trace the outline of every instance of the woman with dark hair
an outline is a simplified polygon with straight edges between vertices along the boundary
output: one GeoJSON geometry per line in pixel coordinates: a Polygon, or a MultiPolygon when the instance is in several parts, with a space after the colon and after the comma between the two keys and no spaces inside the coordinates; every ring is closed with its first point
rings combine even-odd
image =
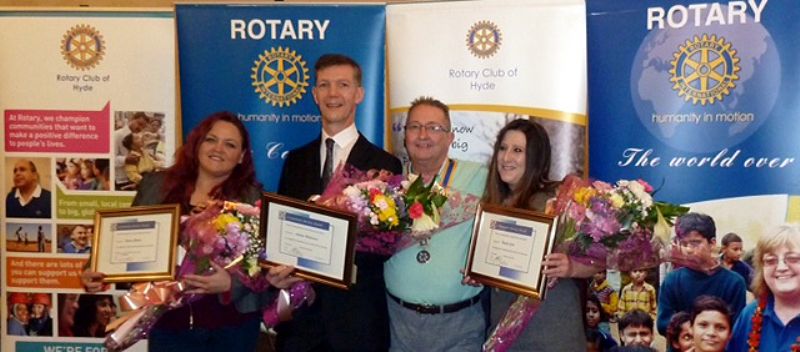
{"type": "Polygon", "coordinates": [[[59,311],[58,316],[58,336],[63,337],[75,337],[73,326],[74,328],[75,315],[78,308],[79,296],[80,295],[68,293],[66,294],[58,294],[58,307],[59,311]]]}
{"type": "MultiPolygon", "coordinates": [[[[221,112],[210,115],[194,128],[176,154],[176,163],[166,171],[147,174],[140,184],[132,205],[179,204],[184,214],[201,212],[210,202],[224,200],[254,203],[260,198],[260,188],[256,180],[249,136],[244,126],[233,113],[221,112]]],[[[149,351],[251,351],[255,349],[259,326],[259,311],[274,298],[272,291],[256,293],[244,286],[224,269],[212,262],[213,271],[207,275],[187,275],[181,278],[191,289],[187,292],[204,295],[200,299],[168,312],[161,317],[149,334],[149,351]]],[[[279,267],[271,269],[267,277],[274,286],[286,288],[298,279],[286,278],[291,268],[279,267]]],[[[103,274],[86,270],[82,277],[85,288],[92,293],[107,287],[102,282],[103,274]]]]}
{"type": "Polygon", "coordinates": [[[78,301],[78,308],[75,312],[74,321],[72,331],[76,337],[92,337],[101,338],[106,336],[106,327],[114,317],[116,309],[111,295],[101,294],[99,295],[81,295],[78,301]]]}
{"type": "MultiPolygon", "coordinates": [[[[518,208],[545,211],[548,200],[554,196],[558,183],[549,180],[551,157],[551,147],[549,138],[544,128],[533,120],[519,119],[509,123],[498,133],[490,166],[484,202],[518,208]]],[[[601,269],[574,262],[564,253],[551,253],[543,259],[544,274],[551,278],[560,278],[550,281],[546,296],[524,330],[511,347],[513,351],[548,351],[556,348],[567,351],[586,350],[583,320],[582,299],[580,286],[574,278],[588,278],[601,269]]],[[[491,298],[491,320],[493,328],[501,321],[511,305],[517,298],[517,294],[493,288],[491,298]]]]}
{"type": "Polygon", "coordinates": [[[748,351],[800,351],[800,226],[795,225],[783,225],[761,236],[757,242],[753,259],[755,267],[755,276],[753,280],[753,289],[756,299],[742,310],[733,327],[732,338],[726,350],[731,352],[748,351]]]}

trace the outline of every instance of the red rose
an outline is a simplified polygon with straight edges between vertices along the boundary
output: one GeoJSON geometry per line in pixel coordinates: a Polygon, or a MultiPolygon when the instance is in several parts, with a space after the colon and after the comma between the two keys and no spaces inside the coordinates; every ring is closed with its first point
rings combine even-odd
{"type": "Polygon", "coordinates": [[[410,207],[409,208],[409,216],[413,219],[417,219],[421,217],[424,213],[424,209],[421,203],[417,202],[416,202],[410,207]]]}

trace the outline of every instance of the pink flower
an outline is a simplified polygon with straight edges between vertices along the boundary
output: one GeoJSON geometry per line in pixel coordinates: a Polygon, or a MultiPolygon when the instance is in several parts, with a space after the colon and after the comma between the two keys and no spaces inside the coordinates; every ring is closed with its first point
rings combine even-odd
{"type": "Polygon", "coordinates": [[[608,183],[603,181],[597,180],[595,180],[592,184],[593,187],[599,191],[603,193],[607,193],[613,190],[613,187],[608,183]]]}
{"type": "Polygon", "coordinates": [[[408,210],[410,218],[415,219],[415,220],[421,217],[424,213],[424,209],[421,203],[417,202],[415,202],[408,210]]]}

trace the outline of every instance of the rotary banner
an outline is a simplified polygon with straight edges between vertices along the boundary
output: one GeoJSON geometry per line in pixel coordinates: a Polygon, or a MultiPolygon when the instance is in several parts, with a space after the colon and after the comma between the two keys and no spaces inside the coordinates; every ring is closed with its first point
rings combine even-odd
{"type": "MultiPolygon", "coordinates": [[[[2,154],[0,169],[6,203],[1,208],[0,270],[2,277],[2,315],[0,347],[3,351],[103,351],[104,326],[120,314],[117,309],[122,291],[114,289],[98,294],[85,294],[79,278],[92,249],[94,238],[102,235],[94,227],[95,210],[129,207],[142,174],[168,167],[174,154],[176,136],[174,15],[168,11],[101,11],[25,10],[0,8],[0,95],[2,154]]],[[[141,343],[130,350],[146,350],[146,344],[141,343]]]]}
{"type": "Polygon", "coordinates": [[[800,123],[796,117],[800,108],[798,43],[795,39],[800,25],[788,20],[800,16],[800,10],[795,3],[760,0],[700,3],[687,1],[646,2],[631,0],[590,0],[587,5],[591,162],[591,176],[603,179],[641,177],[655,186],[660,198],[667,201],[691,204],[693,210],[709,214],[718,221],[718,234],[736,232],[743,236],[748,247],[768,226],[800,218],[795,195],[800,193],[798,154],[800,147],[795,135],[800,123]]]}
{"type": "Polygon", "coordinates": [[[356,124],[360,132],[377,145],[383,145],[384,87],[385,10],[383,5],[280,5],[176,5],[180,66],[183,130],[185,135],[209,114],[223,109],[237,114],[250,133],[258,179],[267,191],[276,191],[285,153],[319,137],[321,129],[320,115],[312,94],[315,62],[322,54],[337,53],[352,57],[361,65],[365,100],[358,106],[356,124]]]}
{"type": "Polygon", "coordinates": [[[584,172],[586,120],[586,67],[584,6],[583,1],[516,0],[503,2],[481,1],[404,4],[387,5],[388,60],[391,148],[401,159],[408,159],[403,143],[406,114],[412,100],[420,96],[432,96],[449,105],[455,137],[450,148],[450,157],[488,163],[498,131],[511,120],[522,118],[532,119],[542,124],[549,133],[554,150],[551,178],[558,179],[571,172],[584,172]],[[430,40],[433,33],[437,40],[430,40]]]}

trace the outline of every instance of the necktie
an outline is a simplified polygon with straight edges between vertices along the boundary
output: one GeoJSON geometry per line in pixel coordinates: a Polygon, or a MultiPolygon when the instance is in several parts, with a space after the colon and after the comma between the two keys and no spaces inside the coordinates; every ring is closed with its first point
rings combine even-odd
{"type": "Polygon", "coordinates": [[[333,173],[333,148],[335,143],[332,138],[327,138],[325,141],[326,149],[326,153],[324,166],[322,174],[322,185],[323,191],[327,186],[332,177],[333,173]]]}

